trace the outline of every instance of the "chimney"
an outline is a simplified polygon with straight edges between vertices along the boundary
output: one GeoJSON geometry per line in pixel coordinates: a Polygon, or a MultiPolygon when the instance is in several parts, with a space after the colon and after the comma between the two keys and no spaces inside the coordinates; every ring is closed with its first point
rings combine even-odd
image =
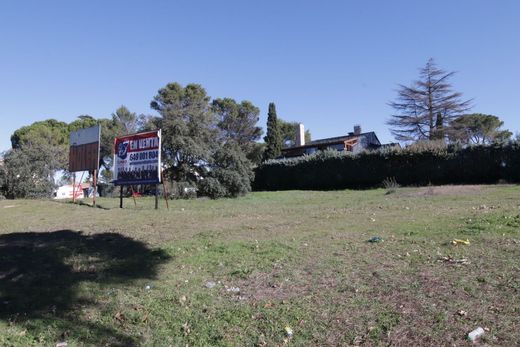
{"type": "Polygon", "coordinates": [[[361,126],[359,125],[355,125],[354,128],[354,135],[360,135],[361,133],[361,126]]]}
{"type": "Polygon", "coordinates": [[[304,125],[300,123],[301,124],[298,124],[296,131],[296,141],[295,146],[304,146],[305,144],[305,134],[304,125]]]}

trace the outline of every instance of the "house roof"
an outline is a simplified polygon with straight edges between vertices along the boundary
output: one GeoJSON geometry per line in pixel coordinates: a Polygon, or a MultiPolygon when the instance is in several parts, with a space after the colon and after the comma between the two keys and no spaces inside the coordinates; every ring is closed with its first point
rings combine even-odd
{"type": "Polygon", "coordinates": [[[367,132],[356,135],[353,132],[343,136],[335,137],[328,138],[311,141],[302,146],[298,146],[283,148],[282,151],[292,150],[297,149],[311,148],[313,147],[331,145],[344,143],[346,141],[351,140],[368,135],[372,135],[379,141],[379,140],[374,132],[367,132]]]}

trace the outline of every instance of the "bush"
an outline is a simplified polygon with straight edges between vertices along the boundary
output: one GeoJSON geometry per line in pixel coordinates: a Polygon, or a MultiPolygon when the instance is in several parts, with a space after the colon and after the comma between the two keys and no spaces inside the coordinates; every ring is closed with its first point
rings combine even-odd
{"type": "Polygon", "coordinates": [[[520,182],[520,147],[518,142],[504,145],[474,146],[463,148],[455,146],[441,146],[437,144],[422,143],[411,147],[399,150],[386,150],[366,152],[355,155],[339,152],[324,152],[302,157],[267,161],[255,170],[254,190],[286,190],[293,189],[322,190],[378,187],[386,178],[393,177],[400,185],[457,184],[473,184],[494,183],[501,179],[511,182],[520,182]]]}
{"type": "Polygon", "coordinates": [[[254,176],[250,161],[246,157],[239,147],[233,144],[227,144],[215,152],[214,158],[215,162],[210,168],[208,176],[198,182],[199,194],[215,199],[225,197],[236,197],[244,195],[251,191],[251,182],[254,176]]]}
{"type": "Polygon", "coordinates": [[[228,194],[225,188],[219,181],[219,180],[213,177],[207,177],[199,182],[199,193],[204,196],[207,196],[213,199],[216,199],[224,197],[228,194]]]}

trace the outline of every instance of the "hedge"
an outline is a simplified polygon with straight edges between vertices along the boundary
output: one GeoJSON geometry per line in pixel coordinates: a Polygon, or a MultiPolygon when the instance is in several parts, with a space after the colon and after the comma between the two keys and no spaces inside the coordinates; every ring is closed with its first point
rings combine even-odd
{"type": "Polygon", "coordinates": [[[399,185],[410,186],[453,184],[478,184],[493,183],[503,180],[510,182],[520,182],[520,146],[517,142],[499,145],[477,146],[462,148],[444,146],[440,148],[383,150],[362,153],[357,155],[331,151],[321,152],[313,155],[294,158],[273,160],[264,163],[255,169],[254,190],[330,190],[350,188],[367,188],[380,186],[385,179],[394,178],[399,185]]]}

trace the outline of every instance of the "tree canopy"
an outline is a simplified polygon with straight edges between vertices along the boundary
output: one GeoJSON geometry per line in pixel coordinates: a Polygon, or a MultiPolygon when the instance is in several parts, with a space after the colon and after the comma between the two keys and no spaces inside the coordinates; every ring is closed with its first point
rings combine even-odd
{"type": "Polygon", "coordinates": [[[232,142],[238,145],[245,154],[247,158],[256,163],[260,162],[258,153],[262,145],[256,142],[260,139],[263,132],[262,128],[258,126],[260,109],[248,101],[242,101],[238,104],[233,98],[219,98],[212,101],[212,110],[216,114],[218,122],[218,127],[221,131],[220,137],[224,143],[232,142]]]}
{"type": "MultiPolygon", "coordinates": [[[[295,146],[296,142],[296,134],[299,128],[300,123],[296,122],[288,122],[283,120],[279,118],[278,121],[280,128],[281,135],[282,139],[282,147],[291,147],[295,146]]],[[[305,142],[307,143],[311,141],[311,135],[310,130],[306,129],[304,134],[305,138],[305,142]]]]}
{"type": "Polygon", "coordinates": [[[461,116],[452,121],[447,131],[448,132],[448,136],[452,142],[460,141],[464,144],[488,144],[507,141],[511,138],[512,134],[509,130],[500,130],[504,122],[500,120],[497,116],[476,113],[461,116]]]}
{"type": "Polygon", "coordinates": [[[189,84],[184,87],[177,83],[170,83],[158,91],[150,106],[159,113],[160,117],[148,117],[146,124],[150,127],[158,127],[162,129],[163,155],[169,177],[179,183],[186,183],[199,189],[199,193],[207,195],[213,198],[241,195],[251,190],[252,164],[247,155],[255,155],[255,142],[261,135],[261,129],[257,125],[259,109],[246,100],[239,103],[229,98],[211,100],[203,87],[197,84],[189,84]]]}
{"type": "Polygon", "coordinates": [[[48,196],[54,187],[54,176],[58,170],[68,170],[69,136],[70,132],[100,124],[102,128],[100,148],[100,166],[104,167],[104,177],[110,177],[114,138],[138,130],[141,125],[140,118],[123,106],[122,106],[109,118],[96,119],[88,115],[81,115],[69,124],[53,119],[35,122],[30,125],[19,128],[11,136],[12,149],[6,152],[4,158],[4,166],[2,170],[2,183],[6,195],[13,197],[25,197],[48,196]]]}
{"type": "Polygon", "coordinates": [[[462,100],[462,93],[453,91],[449,80],[456,72],[447,72],[437,67],[433,59],[430,59],[424,67],[420,69],[419,78],[411,86],[399,85],[397,99],[388,104],[396,111],[386,123],[391,127],[391,131],[397,140],[402,141],[432,140],[444,138],[443,130],[445,126],[471,108],[471,100],[462,100]]]}
{"type": "Polygon", "coordinates": [[[69,129],[69,125],[64,122],[58,121],[54,119],[48,119],[43,121],[35,122],[30,125],[21,127],[14,132],[11,137],[11,142],[13,150],[21,150],[25,147],[32,146],[32,148],[40,147],[44,146],[46,149],[48,144],[50,148],[55,148],[53,160],[57,169],[66,169],[68,164],[69,129]]]}
{"type": "Polygon", "coordinates": [[[200,192],[214,198],[226,196],[238,196],[250,191],[253,174],[252,168],[253,162],[259,164],[264,144],[257,143],[262,134],[262,129],[257,124],[259,117],[259,109],[249,101],[238,102],[230,98],[219,98],[212,101],[203,87],[197,84],[189,84],[184,87],[177,83],[169,83],[158,91],[150,104],[151,108],[159,113],[159,116],[137,115],[124,106],[119,107],[109,118],[97,119],[88,115],[81,115],[69,124],[51,119],[34,123],[16,130],[11,138],[13,148],[4,154],[4,164],[0,168],[0,190],[12,197],[48,196],[54,187],[54,176],[57,170],[68,170],[69,132],[101,124],[100,165],[104,167],[103,177],[110,179],[115,137],[147,130],[162,129],[162,151],[163,165],[169,178],[183,186],[197,187],[200,192]]]}
{"type": "Polygon", "coordinates": [[[197,84],[188,84],[185,88],[177,83],[170,83],[160,89],[151,103],[151,107],[161,115],[158,126],[162,129],[163,153],[163,160],[167,166],[170,177],[177,181],[196,182],[198,178],[204,176],[204,164],[211,163],[213,149],[217,140],[218,131],[216,125],[216,118],[210,108],[209,104],[210,98],[203,87],[197,84]]]}

